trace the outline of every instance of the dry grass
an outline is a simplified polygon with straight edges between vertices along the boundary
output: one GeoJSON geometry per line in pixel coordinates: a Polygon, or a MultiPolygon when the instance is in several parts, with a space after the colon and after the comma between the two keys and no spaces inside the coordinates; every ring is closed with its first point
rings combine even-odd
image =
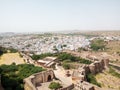
{"type": "Polygon", "coordinates": [[[106,89],[119,90],[120,90],[120,78],[115,77],[111,75],[107,72],[106,71],[103,73],[99,73],[101,74],[96,75],[96,78],[99,83],[101,83],[102,88],[106,89]]]}
{"type": "Polygon", "coordinates": [[[106,49],[107,52],[112,54],[116,52],[120,52],[120,41],[112,41],[108,42],[107,46],[106,44],[107,50],[106,49]]]}
{"type": "Polygon", "coordinates": [[[19,53],[5,53],[7,54],[3,54],[0,58],[0,66],[1,64],[5,64],[9,65],[13,63],[14,62],[17,64],[21,64],[25,63],[23,59],[23,58],[20,57],[19,53]]]}

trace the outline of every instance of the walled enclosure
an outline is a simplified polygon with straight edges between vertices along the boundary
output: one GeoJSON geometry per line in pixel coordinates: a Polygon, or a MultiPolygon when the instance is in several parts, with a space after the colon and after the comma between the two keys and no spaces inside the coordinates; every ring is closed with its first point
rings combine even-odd
{"type": "MultiPolygon", "coordinates": [[[[38,90],[37,87],[38,86],[42,85],[40,84],[43,83],[53,80],[55,77],[53,70],[47,70],[49,71],[45,71],[38,73],[34,74],[25,79],[24,80],[24,84],[25,82],[24,86],[24,90],[38,90]]],[[[71,84],[71,85],[58,89],[59,90],[72,90],[74,88],[74,84],[71,84]]]]}
{"type": "Polygon", "coordinates": [[[109,59],[101,59],[103,60],[93,62],[93,63],[89,65],[85,65],[79,68],[77,69],[79,70],[74,71],[72,75],[72,80],[77,80],[78,81],[76,85],[75,83],[75,87],[78,89],[93,90],[102,90],[100,88],[96,86],[96,87],[100,89],[95,89],[93,85],[87,82],[86,83],[87,80],[86,75],[90,73],[95,74],[102,72],[102,71],[108,67],[109,63],[109,59]],[[87,87],[86,84],[87,83],[87,87]]]}
{"type": "Polygon", "coordinates": [[[86,74],[93,73],[91,74],[96,74],[103,71],[104,69],[108,67],[109,63],[109,59],[101,59],[103,60],[93,62],[92,64],[88,65],[83,65],[82,67],[78,68],[78,70],[73,71],[72,78],[72,80],[75,80],[86,81],[86,74]]]}
{"type": "Polygon", "coordinates": [[[47,82],[55,78],[54,72],[51,70],[47,70],[49,71],[45,71],[38,73],[34,74],[25,79],[24,80],[25,85],[24,83],[24,89],[27,90],[37,90],[37,88],[35,87],[40,86],[41,83],[47,82]]]}

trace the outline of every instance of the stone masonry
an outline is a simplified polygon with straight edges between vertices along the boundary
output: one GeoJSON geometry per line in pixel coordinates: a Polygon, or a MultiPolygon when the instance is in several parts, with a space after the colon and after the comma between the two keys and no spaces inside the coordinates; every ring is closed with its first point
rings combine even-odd
{"type": "Polygon", "coordinates": [[[25,84],[24,85],[24,90],[37,90],[37,86],[41,84],[42,83],[49,81],[55,78],[54,72],[51,70],[47,70],[49,71],[45,71],[38,73],[34,74],[29,77],[25,79],[24,80],[25,84]]]}
{"type": "Polygon", "coordinates": [[[85,83],[83,83],[83,81],[86,82],[87,81],[86,76],[87,74],[92,73],[92,74],[96,74],[103,71],[104,69],[106,69],[108,66],[109,65],[109,59],[103,59],[99,61],[95,61],[95,62],[93,62],[92,64],[89,65],[84,65],[77,70],[74,71],[74,70],[72,75],[72,80],[75,80],[79,82],[75,85],[76,87],[79,88],[78,90],[84,90],[85,89],[85,90],[96,90],[93,88],[93,86],[91,86],[91,84],[87,83],[87,87],[85,86],[86,85],[85,83]],[[80,87],[80,85],[83,85],[80,87]],[[84,89],[82,87],[84,87],[84,89]],[[81,87],[82,89],[80,89],[81,87]]]}

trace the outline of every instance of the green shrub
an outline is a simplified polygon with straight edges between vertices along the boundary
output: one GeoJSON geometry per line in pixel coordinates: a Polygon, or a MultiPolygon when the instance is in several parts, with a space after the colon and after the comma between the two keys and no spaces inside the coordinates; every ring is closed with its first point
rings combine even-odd
{"type": "Polygon", "coordinates": [[[10,65],[2,65],[0,66],[1,78],[1,82],[5,90],[24,90],[23,87],[23,79],[35,73],[40,72],[44,70],[42,67],[37,67],[31,64],[25,64],[15,65],[14,63],[10,65]]]}
{"type": "Polygon", "coordinates": [[[62,61],[67,60],[76,61],[76,57],[70,54],[63,52],[62,54],[61,52],[58,56],[58,60],[59,59],[62,61]]]}
{"type": "Polygon", "coordinates": [[[7,49],[3,47],[0,47],[0,56],[4,54],[5,53],[7,53],[7,49]]]}
{"type": "Polygon", "coordinates": [[[87,64],[91,64],[92,62],[91,61],[86,59],[80,58],[79,61],[81,63],[87,64]]]}
{"type": "Polygon", "coordinates": [[[98,39],[94,40],[91,42],[91,49],[95,51],[101,50],[105,49],[105,44],[104,40],[98,39]]]}
{"type": "Polygon", "coordinates": [[[18,52],[18,50],[13,48],[9,48],[8,50],[10,50],[10,53],[14,53],[18,52]]]}
{"type": "Polygon", "coordinates": [[[63,63],[62,65],[64,69],[70,69],[70,64],[66,63],[63,63]]]}
{"type": "Polygon", "coordinates": [[[97,81],[94,75],[92,74],[88,74],[86,75],[87,81],[100,87],[101,87],[101,84],[97,82],[97,81]]]}
{"type": "Polygon", "coordinates": [[[61,84],[57,82],[51,82],[49,86],[50,89],[52,89],[56,90],[60,88],[62,88],[61,84]]]}
{"type": "Polygon", "coordinates": [[[35,54],[32,56],[30,57],[34,60],[37,60],[42,59],[48,56],[53,56],[53,54],[51,53],[43,53],[45,54],[35,55],[35,54]]]}

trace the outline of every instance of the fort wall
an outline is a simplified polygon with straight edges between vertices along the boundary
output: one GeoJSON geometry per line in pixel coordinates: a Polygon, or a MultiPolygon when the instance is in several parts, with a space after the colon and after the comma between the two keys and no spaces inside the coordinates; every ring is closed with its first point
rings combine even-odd
{"type": "MultiPolygon", "coordinates": [[[[38,73],[34,74],[25,79],[24,80],[24,90],[38,90],[37,87],[38,86],[42,85],[40,84],[43,83],[53,80],[55,77],[53,70],[47,70],[49,71],[45,71],[38,73]]],[[[74,88],[74,84],[71,84],[71,85],[58,89],[59,90],[72,90],[74,88]]]]}
{"type": "Polygon", "coordinates": [[[73,72],[72,76],[72,80],[80,81],[75,85],[78,89],[79,88],[83,89],[84,86],[85,88],[85,90],[95,90],[93,86],[92,87],[90,83],[87,83],[87,87],[86,88],[86,83],[81,83],[84,81],[84,82],[87,81],[86,75],[92,73],[92,74],[96,74],[101,72],[105,69],[108,68],[109,63],[109,59],[103,59],[99,61],[96,61],[92,63],[89,65],[85,65],[81,67],[76,71],[73,72]],[[80,82],[81,80],[82,82],[80,82]],[[82,86],[79,86],[80,85],[82,86]]]}
{"type": "Polygon", "coordinates": [[[34,74],[25,79],[24,80],[25,85],[24,83],[24,89],[27,90],[37,90],[37,88],[36,87],[40,85],[42,83],[46,82],[55,78],[54,72],[51,70],[47,70],[49,71],[45,71],[38,73],[34,74]]]}

